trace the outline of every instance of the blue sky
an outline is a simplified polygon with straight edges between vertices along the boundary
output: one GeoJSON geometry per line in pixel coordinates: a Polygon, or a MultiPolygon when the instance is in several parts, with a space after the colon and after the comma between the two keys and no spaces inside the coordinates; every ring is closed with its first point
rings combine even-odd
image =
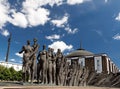
{"type": "Polygon", "coordinates": [[[42,50],[42,45],[45,44],[49,47],[54,47],[55,51],[59,48],[63,51],[64,55],[79,48],[80,46],[80,42],[82,42],[82,46],[83,48],[96,54],[101,53],[107,53],[108,55],[116,65],[120,68],[120,4],[119,6],[120,0],[0,0],[0,60],[4,62],[6,54],[7,48],[7,41],[9,37],[10,33],[12,33],[12,38],[10,51],[9,60],[10,61],[21,63],[22,59],[20,54],[17,53],[21,50],[22,46],[26,44],[26,40],[30,40],[32,45],[33,43],[33,38],[37,38],[40,45],[40,49],[38,50],[42,50]]]}

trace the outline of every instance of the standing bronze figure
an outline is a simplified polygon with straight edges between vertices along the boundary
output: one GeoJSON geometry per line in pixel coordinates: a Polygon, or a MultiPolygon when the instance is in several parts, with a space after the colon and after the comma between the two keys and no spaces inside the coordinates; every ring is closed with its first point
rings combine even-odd
{"type": "Polygon", "coordinates": [[[39,46],[37,42],[37,39],[35,38],[33,39],[34,43],[32,47],[32,51],[34,52],[32,56],[30,58],[30,73],[31,73],[30,77],[31,79],[30,78],[31,82],[32,84],[35,76],[35,72],[36,68],[35,70],[36,66],[36,55],[38,54],[36,54],[39,48],[39,46]]]}
{"type": "Polygon", "coordinates": [[[52,72],[53,84],[56,84],[56,55],[55,57],[54,49],[51,48],[52,58],[52,72]]]}
{"type": "Polygon", "coordinates": [[[62,63],[63,59],[63,55],[60,49],[59,48],[56,54],[56,79],[57,77],[56,81],[57,79],[57,84],[60,85],[61,83],[61,77],[63,77],[59,75],[62,73],[60,73],[62,69],[61,69],[63,64],[62,63]]]}
{"type": "Polygon", "coordinates": [[[31,53],[32,52],[32,47],[30,46],[30,41],[29,40],[27,41],[27,45],[25,45],[22,47],[22,50],[19,53],[23,53],[23,66],[22,66],[22,73],[23,73],[23,82],[28,82],[29,79],[30,78],[30,67],[29,67],[29,60],[32,54],[31,53]],[[24,53],[23,53],[24,52],[24,53]]]}
{"type": "Polygon", "coordinates": [[[52,72],[53,71],[52,66],[52,55],[51,48],[48,48],[47,58],[48,62],[48,71],[49,79],[49,83],[52,84],[53,83],[53,79],[52,72]]]}
{"type": "Polygon", "coordinates": [[[47,83],[48,82],[47,75],[47,70],[48,66],[47,59],[47,54],[46,47],[47,46],[43,45],[43,50],[39,52],[39,53],[37,58],[39,63],[38,70],[37,79],[39,84],[39,82],[40,78],[42,83],[47,83]]]}

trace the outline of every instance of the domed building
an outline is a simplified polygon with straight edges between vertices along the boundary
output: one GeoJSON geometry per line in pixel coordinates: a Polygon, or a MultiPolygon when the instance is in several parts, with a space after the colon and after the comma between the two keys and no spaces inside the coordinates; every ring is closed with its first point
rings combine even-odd
{"type": "Polygon", "coordinates": [[[66,56],[67,60],[70,64],[71,65],[75,63],[73,62],[77,62],[77,64],[78,64],[82,67],[86,67],[91,71],[96,71],[98,73],[107,73],[108,74],[112,72],[112,73],[116,73],[120,71],[119,70],[117,67],[107,55],[108,54],[103,53],[97,54],[95,54],[82,48],[81,46],[80,49],[78,49],[72,52],[67,55],[66,56]]]}
{"type": "Polygon", "coordinates": [[[79,49],[78,49],[72,52],[66,56],[68,58],[75,57],[79,57],[86,56],[93,55],[95,54],[91,52],[81,48],[79,49]]]}

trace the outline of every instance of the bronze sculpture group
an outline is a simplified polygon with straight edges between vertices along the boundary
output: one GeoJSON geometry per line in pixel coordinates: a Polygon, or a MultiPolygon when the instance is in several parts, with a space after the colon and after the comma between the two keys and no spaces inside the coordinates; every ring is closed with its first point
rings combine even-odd
{"type": "Polygon", "coordinates": [[[111,74],[113,73],[108,74],[100,73],[96,73],[96,71],[92,71],[88,70],[89,69],[81,66],[77,61],[73,61],[69,62],[68,60],[63,54],[59,48],[57,51],[57,53],[54,53],[54,49],[50,48],[49,47],[47,51],[45,45],[43,45],[43,50],[38,52],[39,48],[39,46],[37,42],[37,39],[33,39],[33,43],[34,42],[32,46],[30,45],[30,41],[28,40],[26,45],[23,46],[21,51],[18,53],[23,53],[23,69],[22,67],[23,75],[23,83],[31,81],[29,82],[33,83],[35,79],[36,81],[37,79],[37,83],[44,84],[60,85],[65,86],[84,86],[88,85],[97,86],[107,86],[111,87],[115,86],[119,86],[120,82],[120,74],[116,73],[117,74],[111,74]],[[112,81],[110,80],[113,79],[112,81]],[[36,75],[38,76],[35,76],[36,75]]]}
{"type": "Polygon", "coordinates": [[[45,84],[63,85],[72,85],[72,83],[70,81],[72,77],[71,76],[72,72],[73,74],[72,66],[71,68],[68,62],[67,62],[65,57],[59,48],[57,51],[57,53],[55,53],[53,48],[48,48],[48,50],[46,50],[46,46],[44,44],[43,46],[43,50],[38,52],[39,46],[37,42],[37,39],[35,39],[33,41],[34,43],[31,47],[30,42],[29,40],[28,40],[26,45],[23,46],[21,51],[18,53],[22,53],[23,51],[23,69],[22,67],[23,71],[23,83],[28,82],[30,81],[32,84],[35,79],[35,75],[37,75],[37,78],[36,79],[38,83],[45,84]],[[35,72],[36,70],[37,67],[37,72],[35,72]]]}
{"type": "Polygon", "coordinates": [[[37,43],[37,39],[33,39],[34,43],[31,47],[30,42],[29,40],[28,40],[26,45],[23,46],[21,51],[18,53],[23,53],[23,69],[22,67],[23,71],[23,82],[28,82],[30,80],[31,83],[33,83],[35,77],[36,63],[37,65],[37,82],[39,83],[46,84],[50,83],[48,84],[60,84],[61,78],[60,73],[61,69],[60,71],[62,64],[63,66],[63,59],[64,61],[63,57],[64,58],[62,53],[60,49],[58,49],[58,51],[55,55],[54,50],[55,49],[50,48],[49,47],[47,52],[46,47],[47,46],[43,45],[43,49],[41,52],[40,50],[37,56],[37,54],[39,47],[39,45],[37,43]],[[37,60],[39,62],[36,62],[36,58],[37,60]]]}
{"type": "Polygon", "coordinates": [[[21,51],[18,53],[23,53],[23,69],[22,67],[23,73],[23,82],[25,82],[29,80],[31,80],[31,83],[33,83],[35,71],[36,59],[36,54],[38,50],[39,46],[37,43],[37,39],[32,40],[34,41],[34,43],[31,47],[30,42],[29,40],[28,40],[26,45],[23,46],[21,51]]]}

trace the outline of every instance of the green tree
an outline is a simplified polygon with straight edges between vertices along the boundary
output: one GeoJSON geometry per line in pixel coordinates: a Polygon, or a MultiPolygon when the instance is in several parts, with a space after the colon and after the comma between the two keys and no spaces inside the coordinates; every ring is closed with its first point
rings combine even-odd
{"type": "Polygon", "coordinates": [[[0,66],[0,80],[4,80],[4,74],[3,74],[5,67],[1,65],[0,66]]]}
{"type": "Polygon", "coordinates": [[[10,80],[12,76],[10,71],[9,68],[5,68],[3,72],[4,78],[4,80],[10,80]]]}
{"type": "Polygon", "coordinates": [[[22,79],[22,70],[21,70],[17,72],[17,81],[21,81],[22,79]]]}
{"type": "Polygon", "coordinates": [[[13,80],[17,80],[17,70],[16,72],[12,66],[10,69],[9,67],[9,69],[11,73],[11,79],[9,80],[15,81],[13,80]]]}
{"type": "Polygon", "coordinates": [[[13,67],[9,68],[3,67],[5,66],[0,65],[0,80],[6,80],[17,81],[21,81],[22,79],[22,70],[18,71],[16,71],[13,67]]]}
{"type": "Polygon", "coordinates": [[[16,81],[21,81],[22,79],[22,70],[18,71],[14,71],[16,70],[12,67],[10,68],[9,69],[11,73],[11,79],[9,80],[16,81]]]}

